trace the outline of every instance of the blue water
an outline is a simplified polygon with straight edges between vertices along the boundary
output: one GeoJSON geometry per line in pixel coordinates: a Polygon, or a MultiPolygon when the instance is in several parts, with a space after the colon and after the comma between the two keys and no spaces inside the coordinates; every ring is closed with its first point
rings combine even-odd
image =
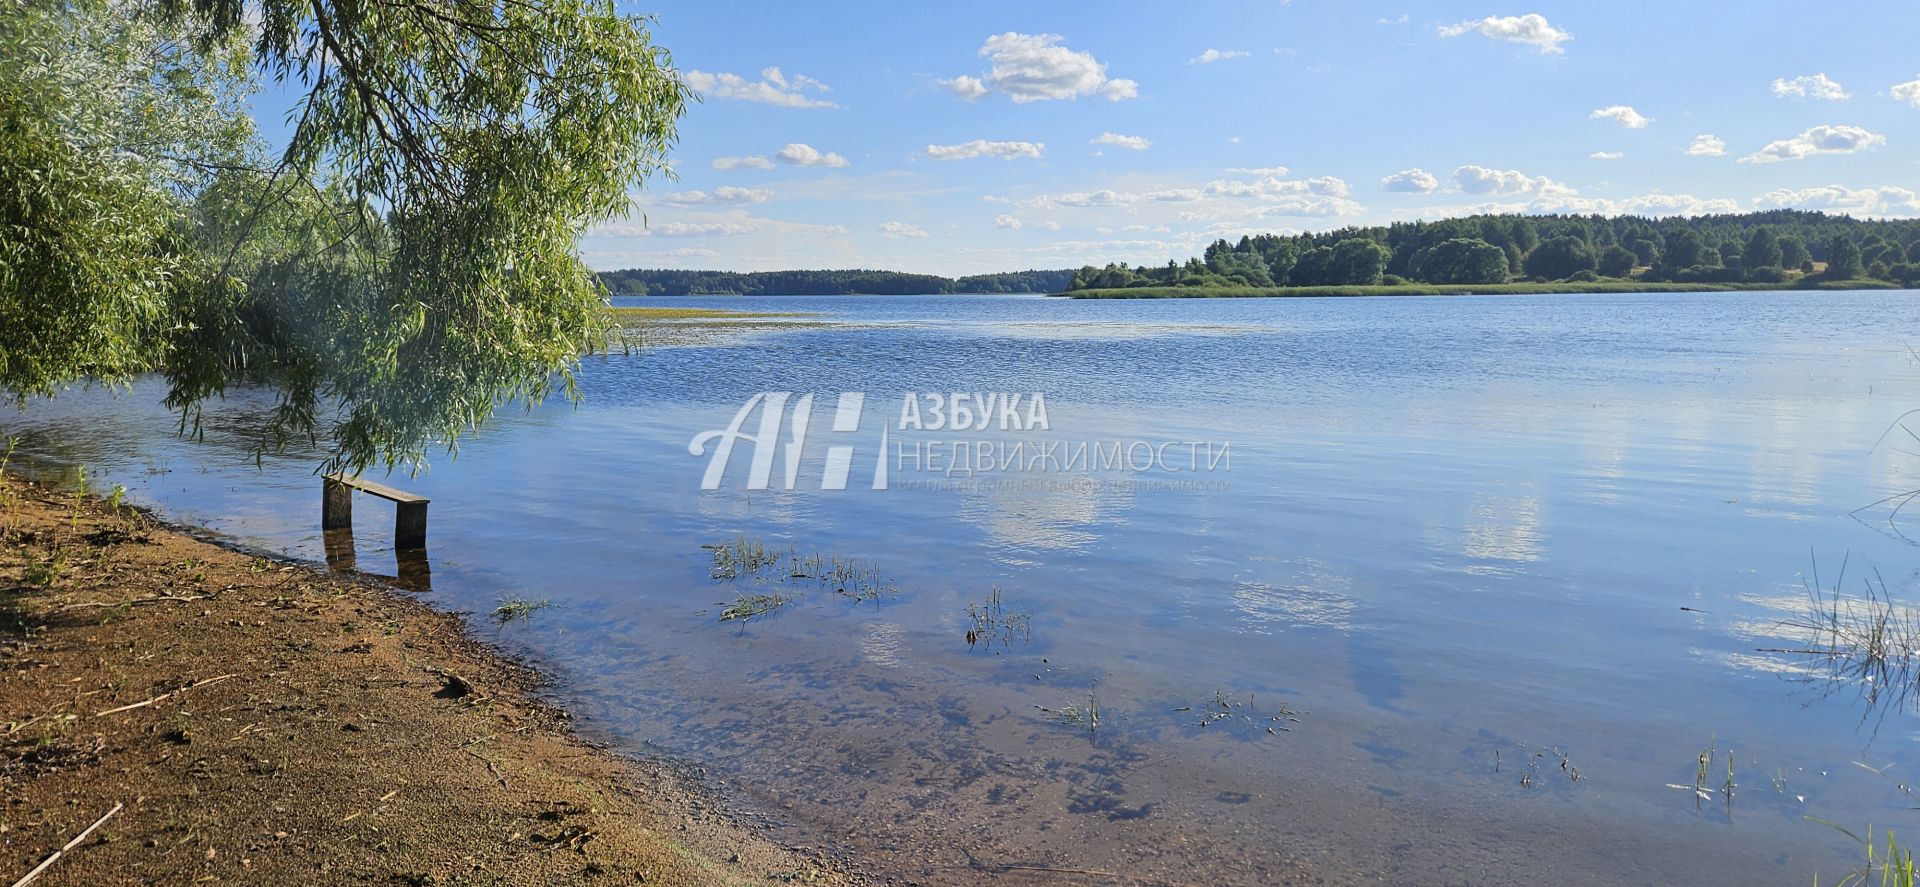
{"type": "MultiPolygon", "coordinates": [[[[1920,443],[1888,425],[1920,402],[1914,293],[1738,294],[1087,302],[1028,297],[678,298],[667,304],[812,314],[798,327],[779,321],[587,361],[583,403],[513,411],[403,485],[432,497],[430,602],[482,615],[511,593],[557,606],[483,635],[545,664],[588,731],[631,751],[698,761],[733,805],[770,814],[782,838],[851,848],[880,871],[938,883],[1053,881],[1073,868],[1081,881],[1528,884],[1833,883],[1862,855],[1850,838],[1806,816],[1860,829],[1920,825],[1900,784],[1920,772],[1919,721],[1899,703],[1869,707],[1802,656],[1759,652],[1808,642],[1792,629],[1813,572],[1853,593],[1876,570],[1896,600],[1915,600],[1920,524],[1852,510],[1920,484],[1920,443]],[[747,489],[749,444],[741,442],[718,490],[699,489],[708,462],[688,446],[768,390],[816,395],[794,490],[775,457],[771,490],[747,489]],[[1012,466],[953,476],[900,453],[1133,443],[1198,443],[1228,455],[1190,472],[1012,466]],[[886,592],[860,601],[816,581],[713,579],[711,545],[742,538],[862,561],[886,592]],[[956,392],[1043,394],[1046,429],[900,430],[905,396],[956,392]],[[1004,613],[1025,615],[1031,636],[969,646],[970,616],[998,589],[1004,613]],[[719,621],[737,594],[794,598],[759,620],[719,621]],[[848,490],[820,490],[829,445],[853,448],[848,490]],[[831,430],[839,393],[864,392],[858,431],[831,430]],[[1708,798],[1694,792],[1699,755],[1712,747],[1708,798]],[[887,454],[889,489],[872,489],[875,459],[887,454]]],[[[80,390],[0,419],[39,466],[86,465],[96,488],[123,483],[134,500],[255,544],[322,559],[311,453],[255,461],[230,432],[262,398],[235,396],[203,443],[180,441],[151,383],[118,396],[80,390]]],[[[359,568],[393,573],[385,503],[363,498],[357,512],[359,568]]]]}

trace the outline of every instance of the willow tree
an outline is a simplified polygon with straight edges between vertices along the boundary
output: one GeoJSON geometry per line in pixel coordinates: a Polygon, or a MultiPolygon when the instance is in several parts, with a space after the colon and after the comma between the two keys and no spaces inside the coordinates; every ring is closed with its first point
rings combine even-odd
{"type": "Polygon", "coordinates": [[[78,379],[119,382],[145,370],[162,373],[185,423],[196,423],[200,404],[236,385],[270,386],[278,404],[254,429],[264,450],[309,437],[331,445],[330,467],[416,464],[434,443],[449,445],[510,401],[536,402],[560,389],[572,398],[578,358],[608,341],[600,288],[576,252],[584,228],[626,213],[632,189],[664,168],[689,93],[641,21],[597,0],[0,0],[0,386],[18,397],[50,393],[78,379]],[[254,137],[243,99],[261,77],[299,96],[286,149],[269,157],[254,137]]]}

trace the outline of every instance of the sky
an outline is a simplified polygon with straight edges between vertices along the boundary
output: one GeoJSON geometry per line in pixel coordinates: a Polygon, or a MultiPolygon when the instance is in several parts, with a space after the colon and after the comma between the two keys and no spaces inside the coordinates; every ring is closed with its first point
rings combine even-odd
{"type": "Polygon", "coordinates": [[[717,3],[676,0],[621,6],[654,17],[653,35],[702,98],[682,117],[672,180],[654,179],[635,191],[632,217],[589,230],[580,249],[592,268],[664,267],[751,270],[866,267],[950,275],[1189,257],[1218,237],[1306,231],[1489,211],[1667,215],[1793,207],[1880,217],[1920,216],[1920,2],[1857,2],[1569,0],[1263,0],[1256,2],[717,3]]]}

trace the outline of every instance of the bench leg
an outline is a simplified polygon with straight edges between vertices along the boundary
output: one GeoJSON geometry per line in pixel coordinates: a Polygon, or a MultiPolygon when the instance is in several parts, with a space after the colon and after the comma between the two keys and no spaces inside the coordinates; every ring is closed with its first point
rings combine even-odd
{"type": "Polygon", "coordinates": [[[395,548],[398,551],[422,550],[426,548],[427,515],[427,503],[396,503],[395,548]]]}
{"type": "Polygon", "coordinates": [[[323,503],[322,530],[350,529],[352,522],[352,488],[327,477],[323,482],[323,503]]]}
{"type": "Polygon", "coordinates": [[[323,541],[328,569],[338,572],[351,572],[356,569],[357,561],[354,537],[350,528],[346,529],[323,531],[323,541]]]}

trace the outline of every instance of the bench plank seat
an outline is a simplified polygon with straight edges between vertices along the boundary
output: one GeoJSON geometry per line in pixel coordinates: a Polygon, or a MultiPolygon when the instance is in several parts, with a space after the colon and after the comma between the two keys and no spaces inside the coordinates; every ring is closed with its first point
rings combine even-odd
{"type": "Polygon", "coordinates": [[[356,489],[396,503],[394,544],[397,552],[425,550],[428,498],[410,493],[372,481],[339,473],[323,476],[322,531],[350,530],[352,521],[352,492],[356,489]]]}
{"type": "Polygon", "coordinates": [[[327,475],[327,479],[397,503],[424,504],[431,502],[429,498],[410,493],[363,478],[346,476],[342,473],[327,475]]]}

